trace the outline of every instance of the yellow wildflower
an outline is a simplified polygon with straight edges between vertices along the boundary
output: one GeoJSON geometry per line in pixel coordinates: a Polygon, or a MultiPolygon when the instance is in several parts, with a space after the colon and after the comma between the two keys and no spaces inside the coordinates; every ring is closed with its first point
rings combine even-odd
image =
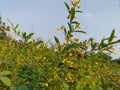
{"type": "Polygon", "coordinates": [[[46,88],[48,85],[48,83],[45,83],[46,88]]]}
{"type": "Polygon", "coordinates": [[[71,77],[69,73],[68,75],[67,73],[66,78],[71,79],[71,77]]]}
{"type": "Polygon", "coordinates": [[[70,41],[72,41],[72,37],[71,37],[67,39],[70,41]]]}
{"type": "Polygon", "coordinates": [[[66,61],[66,59],[64,59],[63,58],[62,63],[65,63],[66,61]]]}
{"type": "Polygon", "coordinates": [[[43,57],[44,60],[46,60],[46,57],[43,57]]]}
{"type": "Polygon", "coordinates": [[[52,68],[49,68],[49,70],[52,70],[52,68]]]}
{"type": "Polygon", "coordinates": [[[71,3],[74,7],[75,6],[81,1],[79,0],[75,1],[71,0],[71,3]]]}
{"type": "Polygon", "coordinates": [[[79,38],[74,38],[74,41],[78,42],[79,40],[79,38]]]}
{"type": "Polygon", "coordinates": [[[57,52],[57,49],[54,49],[55,52],[57,52]]]}
{"type": "Polygon", "coordinates": [[[99,63],[95,62],[96,65],[99,63]]]}
{"type": "Polygon", "coordinates": [[[60,28],[56,28],[55,30],[60,30],[60,28]]]}
{"type": "Polygon", "coordinates": [[[65,43],[67,43],[69,39],[70,42],[69,38],[65,37],[64,39],[65,43]]]}
{"type": "Polygon", "coordinates": [[[78,9],[82,7],[78,5],[77,7],[78,9]]]}
{"type": "Polygon", "coordinates": [[[74,55],[70,52],[69,55],[70,56],[74,55]]]}
{"type": "Polygon", "coordinates": [[[81,28],[81,27],[80,23],[77,23],[76,26],[76,28],[81,28]]]}
{"type": "Polygon", "coordinates": [[[68,64],[73,65],[74,62],[70,61],[67,61],[68,64]]]}
{"type": "Polygon", "coordinates": [[[64,38],[65,41],[67,41],[67,38],[64,38]]]}
{"type": "Polygon", "coordinates": [[[44,42],[43,47],[47,47],[47,46],[44,42]]]}
{"type": "Polygon", "coordinates": [[[56,71],[54,74],[54,78],[55,80],[60,77],[58,75],[56,71]]]}
{"type": "Polygon", "coordinates": [[[76,50],[81,54],[84,53],[80,50],[76,50]]]}
{"type": "Polygon", "coordinates": [[[93,85],[95,86],[95,81],[93,81],[92,84],[93,85]]]}
{"type": "Polygon", "coordinates": [[[73,83],[74,83],[74,79],[72,78],[70,74],[67,74],[65,80],[69,80],[68,79],[73,83]]]}

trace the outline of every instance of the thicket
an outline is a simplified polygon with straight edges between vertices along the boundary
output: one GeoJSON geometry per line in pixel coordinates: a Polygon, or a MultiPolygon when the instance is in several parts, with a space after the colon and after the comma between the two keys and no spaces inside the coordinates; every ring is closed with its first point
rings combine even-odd
{"type": "Polygon", "coordinates": [[[67,21],[68,26],[62,26],[56,30],[62,31],[64,35],[64,43],[60,42],[58,37],[54,35],[54,37],[56,44],[50,43],[50,45],[48,48],[48,44],[44,42],[40,39],[32,39],[33,34],[35,33],[31,33],[27,34],[26,32],[21,32],[18,27],[19,25],[15,25],[10,22],[10,20],[7,21],[11,24],[10,28],[5,25],[0,26],[0,81],[0,90],[120,90],[120,65],[111,61],[112,57],[111,59],[110,53],[112,53],[114,48],[113,45],[119,43],[120,39],[118,40],[114,40],[115,36],[115,30],[112,30],[112,31],[109,37],[101,39],[101,42],[97,42],[92,38],[83,41],[79,41],[79,38],[74,38],[73,33],[80,33],[86,34],[86,32],[81,30],[80,22],[77,21],[76,13],[82,13],[82,11],[80,11],[80,5],[79,7],[80,0],[76,0],[78,1],[71,1],[71,8],[66,2],[64,3],[66,7],[68,12],[68,17],[67,15],[68,23],[67,21]],[[12,28],[13,33],[20,37],[22,39],[20,40],[16,40],[15,38],[8,36],[8,32],[9,33],[12,28]],[[2,33],[5,32],[4,34],[2,33]]]}

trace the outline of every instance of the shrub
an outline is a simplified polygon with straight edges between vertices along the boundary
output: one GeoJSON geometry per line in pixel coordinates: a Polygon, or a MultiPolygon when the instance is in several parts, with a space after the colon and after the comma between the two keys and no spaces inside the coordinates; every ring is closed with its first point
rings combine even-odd
{"type": "Polygon", "coordinates": [[[10,40],[2,39],[0,41],[0,70],[2,71],[6,70],[7,71],[11,71],[11,73],[8,77],[10,78],[11,82],[11,86],[2,85],[1,89],[10,90],[64,90],[119,90],[120,86],[120,81],[119,64],[115,64],[111,62],[111,57],[108,53],[112,53],[113,47],[112,45],[116,44],[120,42],[120,40],[118,40],[114,41],[115,35],[115,31],[114,29],[108,38],[103,38],[100,43],[95,41],[93,38],[87,39],[89,40],[79,41],[79,38],[74,38],[73,33],[77,32],[86,34],[86,32],[78,29],[80,29],[80,24],[77,20],[76,17],[76,13],[80,13],[83,12],[79,10],[80,6],[78,5],[80,1],[81,0],[76,0],[78,1],[71,1],[72,6],[70,7],[66,2],[64,3],[67,9],[69,15],[67,17],[69,21],[68,23],[68,27],[62,26],[57,30],[62,30],[64,33],[64,43],[60,42],[57,36],[53,36],[56,42],[56,44],[52,44],[48,48],[48,44],[44,42],[40,39],[31,39],[33,35],[33,33],[20,32],[18,28],[18,24],[14,26],[10,21],[13,31],[13,32],[21,38],[21,40],[9,39],[10,40]]]}

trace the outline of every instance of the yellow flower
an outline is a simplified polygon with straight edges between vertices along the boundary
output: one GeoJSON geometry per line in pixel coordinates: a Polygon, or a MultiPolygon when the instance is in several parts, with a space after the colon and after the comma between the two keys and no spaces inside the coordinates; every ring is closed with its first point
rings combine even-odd
{"type": "Polygon", "coordinates": [[[80,23],[77,23],[76,26],[76,28],[81,28],[80,23]]]}
{"type": "Polygon", "coordinates": [[[70,41],[72,41],[72,37],[71,37],[67,39],[70,41]]]}
{"type": "Polygon", "coordinates": [[[60,28],[56,28],[55,30],[60,30],[60,28]]]}
{"type": "Polygon", "coordinates": [[[45,83],[46,88],[48,85],[48,83],[45,83]]]}
{"type": "Polygon", "coordinates": [[[62,63],[65,63],[66,61],[66,59],[64,59],[63,58],[62,63]]]}
{"type": "Polygon", "coordinates": [[[84,53],[80,50],[76,50],[81,54],[84,53]]]}
{"type": "Polygon", "coordinates": [[[70,52],[69,55],[70,56],[74,55],[70,52]]]}
{"type": "Polygon", "coordinates": [[[73,65],[74,62],[70,61],[67,61],[68,64],[73,65]]]}
{"type": "Polygon", "coordinates": [[[74,80],[69,73],[68,75],[67,73],[65,80],[68,80],[69,79],[73,84],[74,80]]]}
{"type": "Polygon", "coordinates": [[[44,60],[46,60],[46,57],[43,57],[44,60]]]}
{"type": "Polygon", "coordinates": [[[82,7],[81,6],[77,6],[78,9],[82,7]]]}
{"type": "Polygon", "coordinates": [[[74,41],[78,42],[79,40],[79,38],[74,38],[74,41]]]}
{"type": "Polygon", "coordinates": [[[95,81],[93,81],[92,84],[93,85],[95,86],[95,81]]]}
{"type": "Polygon", "coordinates": [[[95,62],[96,65],[99,63],[95,62]]]}
{"type": "Polygon", "coordinates": [[[47,47],[47,46],[44,42],[43,47],[47,47]]]}
{"type": "Polygon", "coordinates": [[[64,38],[65,41],[67,41],[67,38],[64,38]]]}
{"type": "Polygon", "coordinates": [[[57,49],[54,49],[55,52],[57,52],[57,49]]]}
{"type": "Polygon", "coordinates": [[[71,0],[71,4],[74,6],[76,6],[80,1],[81,0],[73,1],[75,0],[71,0]]]}
{"type": "Polygon", "coordinates": [[[60,29],[64,29],[66,27],[62,26],[61,27],[60,29]]]}
{"type": "Polygon", "coordinates": [[[55,80],[60,77],[58,75],[56,71],[54,74],[54,78],[55,80]]]}
{"type": "Polygon", "coordinates": [[[66,78],[71,79],[71,77],[69,73],[68,75],[67,73],[66,78]]]}

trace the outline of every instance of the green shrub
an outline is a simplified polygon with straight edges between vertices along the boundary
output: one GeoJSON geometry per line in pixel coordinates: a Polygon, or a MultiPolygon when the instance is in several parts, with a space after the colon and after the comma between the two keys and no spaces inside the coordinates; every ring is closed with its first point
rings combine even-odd
{"type": "Polygon", "coordinates": [[[2,88],[0,85],[0,89],[9,90],[119,90],[120,86],[120,75],[119,64],[112,63],[111,60],[112,59],[110,55],[109,54],[113,52],[113,46],[111,46],[120,42],[120,40],[118,40],[114,41],[115,35],[115,31],[114,29],[108,38],[104,38],[100,41],[102,42],[97,42],[92,38],[83,41],[79,41],[79,38],[75,38],[72,34],[76,32],[81,33],[87,34],[85,33],[87,32],[80,30],[80,24],[77,20],[76,17],[76,13],[80,13],[83,12],[79,10],[79,5],[80,0],[76,1],[71,1],[72,6],[70,7],[66,2],[64,3],[67,9],[69,15],[67,17],[69,21],[68,23],[68,27],[62,26],[57,30],[62,30],[64,33],[64,43],[60,42],[57,36],[53,36],[56,42],[56,44],[51,44],[51,46],[48,46],[48,44],[44,42],[40,39],[31,39],[33,35],[33,33],[20,32],[17,25],[14,26],[10,21],[14,33],[21,38],[21,40],[17,40],[10,38],[9,40],[3,39],[0,40],[0,70],[3,71],[11,71],[11,74],[7,76],[9,77],[11,81],[11,85],[3,81],[8,86],[4,85],[3,86],[2,88]]]}

